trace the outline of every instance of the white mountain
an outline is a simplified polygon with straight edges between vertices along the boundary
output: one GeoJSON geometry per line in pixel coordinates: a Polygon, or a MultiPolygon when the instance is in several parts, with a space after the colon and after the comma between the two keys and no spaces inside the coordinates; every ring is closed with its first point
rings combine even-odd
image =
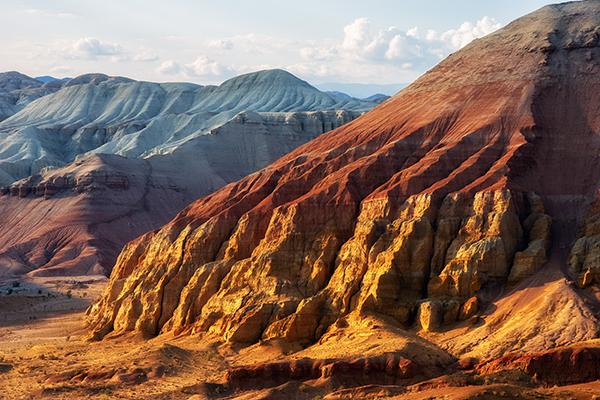
{"type": "Polygon", "coordinates": [[[24,108],[27,104],[36,99],[45,95],[55,92],[61,88],[64,83],[59,81],[44,83],[20,73],[13,71],[10,72],[0,73],[0,121],[4,120],[24,108]]]}
{"type": "Polygon", "coordinates": [[[340,98],[321,91],[283,70],[270,70],[243,75],[229,80],[218,86],[202,86],[186,83],[155,83],[134,81],[130,79],[99,74],[84,75],[64,83],[60,90],[31,102],[15,114],[0,123],[0,184],[6,184],[39,172],[46,167],[59,167],[72,162],[77,156],[88,153],[102,153],[145,158],[153,155],[173,152],[186,142],[207,134],[231,120],[237,114],[244,111],[267,112],[284,112],[335,110],[366,111],[377,104],[352,98],[340,98]]]}

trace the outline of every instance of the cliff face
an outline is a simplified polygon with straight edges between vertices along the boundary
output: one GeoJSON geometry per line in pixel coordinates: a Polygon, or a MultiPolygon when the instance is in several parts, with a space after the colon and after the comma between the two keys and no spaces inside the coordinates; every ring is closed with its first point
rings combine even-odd
{"type": "MultiPolygon", "coordinates": [[[[133,331],[150,336],[165,333],[208,332],[228,341],[249,343],[272,339],[311,343],[344,324],[369,316],[429,334],[467,319],[476,325],[478,313],[514,285],[527,284],[549,260],[551,243],[568,243],[580,220],[579,209],[594,198],[600,171],[594,167],[599,144],[598,89],[600,3],[591,1],[544,8],[455,53],[401,93],[355,121],[306,144],[266,168],[193,203],[167,225],[128,244],[119,257],[103,298],[88,311],[93,338],[133,331]]],[[[577,341],[593,337],[597,333],[583,324],[578,329],[577,341]]],[[[540,350],[549,345],[544,332],[535,332],[541,339],[530,346],[540,350]]],[[[502,350],[509,350],[527,340],[516,333],[515,341],[502,350]]],[[[575,316],[587,315],[584,307],[572,309],[575,316]]]]}

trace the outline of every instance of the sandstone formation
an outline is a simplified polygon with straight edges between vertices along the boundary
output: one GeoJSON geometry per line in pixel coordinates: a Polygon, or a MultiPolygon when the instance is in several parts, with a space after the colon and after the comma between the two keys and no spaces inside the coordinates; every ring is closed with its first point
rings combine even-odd
{"type": "Polygon", "coordinates": [[[269,113],[243,112],[212,131],[182,144],[172,152],[143,159],[134,159],[105,154],[93,154],[83,157],[63,168],[46,170],[41,174],[28,177],[0,190],[0,276],[21,275],[80,275],[95,274],[108,275],[124,244],[145,232],[156,229],[168,221],[198,196],[211,192],[260,168],[275,159],[328,130],[334,129],[361,115],[355,111],[326,111],[285,113],[269,113]]]}
{"type": "MultiPolygon", "coordinates": [[[[162,229],[148,233],[127,245],[119,257],[104,296],[88,311],[92,338],[135,332],[148,336],[163,334],[206,333],[229,342],[251,343],[280,340],[311,345],[346,321],[372,317],[430,337],[460,324],[484,324],[472,332],[471,339],[498,326],[497,342],[462,342],[459,335],[443,344],[460,356],[473,347],[482,358],[517,349],[540,351],[597,336],[593,307],[581,292],[568,287],[567,258],[556,250],[556,262],[547,263],[553,254],[549,249],[569,246],[582,219],[581,210],[595,198],[600,171],[594,167],[599,149],[600,65],[600,4],[594,0],[546,7],[455,53],[402,92],[360,118],[301,147],[262,170],[193,203],[162,229]],[[506,308],[493,309],[512,288],[532,288],[529,298],[519,300],[514,312],[539,305],[534,317],[552,329],[540,330],[506,308]],[[547,314],[563,301],[564,313],[547,314]],[[550,293],[533,289],[538,281],[541,289],[547,283],[550,293]],[[490,305],[489,316],[476,317],[490,305]],[[565,330],[565,320],[573,323],[565,330]]],[[[595,231],[591,226],[571,254],[571,271],[588,276],[582,284],[593,284],[595,231]]]]}
{"type": "Polygon", "coordinates": [[[580,287],[585,288],[595,284],[600,284],[600,204],[597,200],[590,207],[582,226],[580,234],[578,238],[571,249],[568,261],[569,270],[573,275],[577,283],[580,287]]]}

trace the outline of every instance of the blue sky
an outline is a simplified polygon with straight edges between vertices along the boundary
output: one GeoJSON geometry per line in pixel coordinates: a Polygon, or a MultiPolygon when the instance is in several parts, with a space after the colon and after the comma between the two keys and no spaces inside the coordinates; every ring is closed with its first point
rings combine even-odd
{"type": "Polygon", "coordinates": [[[312,0],[294,1],[256,0],[250,1],[160,0],[2,0],[0,19],[0,70],[18,70],[30,75],[74,76],[86,72],[100,72],[153,81],[190,81],[200,83],[218,83],[236,74],[267,68],[284,68],[314,83],[330,82],[391,83],[410,82],[451,52],[457,50],[474,38],[484,35],[520,16],[552,2],[536,0],[503,1],[473,0],[442,1],[438,0],[402,1],[380,0],[312,0]]]}

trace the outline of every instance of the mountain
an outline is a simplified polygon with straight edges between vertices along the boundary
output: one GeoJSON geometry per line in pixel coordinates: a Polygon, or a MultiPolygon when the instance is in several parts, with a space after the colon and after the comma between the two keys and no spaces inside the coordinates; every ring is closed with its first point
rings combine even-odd
{"type": "Polygon", "coordinates": [[[16,113],[23,108],[30,102],[38,98],[51,93],[59,89],[62,85],[53,82],[45,84],[35,79],[14,71],[8,72],[0,73],[0,121],[16,113]]]}
{"type": "Polygon", "coordinates": [[[383,94],[391,97],[407,86],[407,84],[399,83],[401,84],[372,84],[350,83],[323,83],[315,86],[323,91],[330,92],[339,92],[358,98],[367,98],[377,94],[383,94]]]}
{"type": "Polygon", "coordinates": [[[598,206],[600,135],[600,1],[583,1],[545,7],[456,52],[391,99],[357,119],[302,146],[263,169],[194,202],[168,224],[129,243],[120,254],[103,297],[89,310],[90,336],[96,340],[133,332],[147,337],[192,334],[268,352],[282,348],[281,358],[230,370],[222,390],[249,390],[304,381],[303,391],[327,389],[327,384],[396,386],[399,391],[420,380],[411,390],[486,383],[539,386],[598,380],[600,287],[598,206]]]}
{"type": "Polygon", "coordinates": [[[340,126],[359,116],[363,111],[334,109],[340,107],[361,109],[376,105],[351,98],[338,101],[284,71],[275,70],[245,75],[231,80],[218,87],[206,87],[190,84],[155,84],[101,74],[86,74],[63,83],[58,91],[34,102],[4,122],[6,136],[0,154],[4,159],[4,186],[0,200],[0,276],[37,275],[70,275],[109,274],[118,254],[125,243],[146,232],[160,227],[195,199],[257,170],[322,133],[340,126]]]}
{"type": "Polygon", "coordinates": [[[383,94],[379,93],[374,95],[373,95],[363,99],[365,101],[378,103],[378,104],[382,103],[391,97],[383,94]]]}
{"type": "Polygon", "coordinates": [[[40,77],[35,77],[35,80],[42,82],[44,84],[52,82],[67,82],[72,79],[70,78],[57,78],[50,76],[38,76],[40,77]]]}
{"type": "Polygon", "coordinates": [[[287,72],[278,69],[248,74],[233,78],[218,86],[200,86],[192,84],[162,84],[136,81],[120,77],[111,77],[101,74],[89,74],[69,80],[60,90],[30,103],[18,112],[0,123],[0,184],[8,185],[16,180],[41,172],[42,168],[63,166],[73,161],[79,155],[87,153],[103,153],[134,157],[144,157],[171,152],[183,143],[208,133],[243,111],[272,112],[314,111],[339,109],[365,111],[377,104],[352,98],[340,100],[318,90],[287,72]]]}
{"type": "Polygon", "coordinates": [[[340,100],[346,100],[351,99],[351,96],[345,93],[340,92],[336,91],[328,91],[330,92],[326,92],[335,98],[339,99],[340,100]]]}

